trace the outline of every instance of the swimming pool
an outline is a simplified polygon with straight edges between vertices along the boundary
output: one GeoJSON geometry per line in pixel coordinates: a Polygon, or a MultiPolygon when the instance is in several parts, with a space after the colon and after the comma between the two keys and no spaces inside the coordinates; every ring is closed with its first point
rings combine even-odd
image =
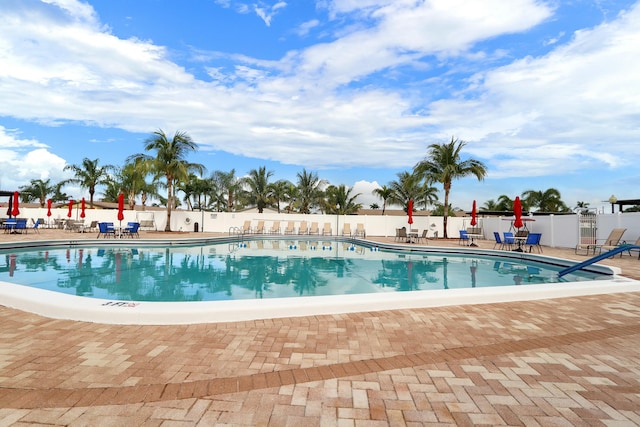
{"type": "MultiPolygon", "coordinates": [[[[467,252],[463,249],[428,248],[401,250],[393,245],[381,249],[372,243],[346,239],[329,241],[313,240],[259,239],[241,242],[223,239],[213,242],[135,242],[135,248],[114,242],[90,242],[63,246],[59,245],[0,251],[0,282],[20,286],[22,299],[41,290],[48,300],[61,300],[62,294],[85,301],[73,300],[74,310],[86,303],[87,297],[96,301],[100,307],[115,309],[126,308],[139,314],[149,308],[147,302],[181,304],[180,313],[207,312],[199,303],[216,304],[216,312],[234,312],[233,321],[240,312],[259,311],[265,307],[287,307],[279,316],[294,315],[299,308],[306,314],[314,314],[301,308],[317,304],[332,304],[335,310],[352,310],[375,309],[374,299],[382,299],[385,303],[404,301],[399,306],[408,307],[421,298],[436,297],[438,292],[446,291],[447,297],[461,303],[460,292],[483,288],[483,295],[496,295],[496,289],[503,288],[502,294],[518,293],[512,288],[528,288],[535,294],[541,288],[567,288],[568,282],[558,284],[557,271],[566,266],[543,257],[492,251],[467,252]],[[296,308],[282,302],[294,296],[296,308]]],[[[602,283],[613,276],[594,272],[579,272],[562,278],[573,283],[602,283]]],[[[156,317],[162,317],[161,311],[154,311],[156,317]]],[[[118,319],[108,318],[108,321],[120,323],[118,319]]],[[[85,314],[96,310],[87,307],[85,314]]],[[[475,302],[481,302],[476,293],[475,302]]]]}

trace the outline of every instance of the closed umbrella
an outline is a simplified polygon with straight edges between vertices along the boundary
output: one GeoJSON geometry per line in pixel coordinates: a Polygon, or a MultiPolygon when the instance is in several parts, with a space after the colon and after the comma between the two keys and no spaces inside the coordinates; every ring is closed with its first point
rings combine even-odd
{"type": "Polygon", "coordinates": [[[8,207],[6,213],[7,216],[9,217],[13,216],[12,215],[13,195],[10,195],[8,201],[8,207]]]}
{"type": "Polygon", "coordinates": [[[124,212],[123,214],[124,208],[124,194],[122,193],[120,193],[118,197],[118,212],[117,217],[120,222],[124,219],[124,212]]]}
{"type": "Polygon", "coordinates": [[[408,206],[407,210],[408,216],[408,222],[410,225],[413,224],[413,218],[412,214],[413,208],[413,200],[410,199],[408,202],[408,206]]]}
{"type": "Polygon", "coordinates": [[[513,207],[515,218],[513,225],[516,228],[521,228],[525,225],[524,224],[522,220],[522,207],[521,202],[519,196],[516,196],[515,201],[514,199],[513,207]]]}
{"type": "Polygon", "coordinates": [[[72,217],[73,203],[75,202],[71,199],[72,200],[69,200],[68,208],[68,212],[67,217],[70,218],[72,217]]]}
{"type": "Polygon", "coordinates": [[[85,198],[83,197],[81,201],[81,208],[80,217],[84,219],[85,217],[85,198]]]}
{"type": "Polygon", "coordinates": [[[52,201],[53,200],[49,199],[47,201],[47,216],[50,217],[51,217],[52,213],[51,211],[52,205],[52,201]]]}
{"type": "Polygon", "coordinates": [[[477,221],[476,216],[477,216],[476,207],[476,200],[474,200],[472,205],[471,220],[471,226],[475,226],[477,225],[477,221]]]}
{"type": "Polygon", "coordinates": [[[15,217],[16,217],[20,214],[19,205],[19,194],[16,190],[14,193],[13,204],[11,214],[12,215],[15,217]]]}

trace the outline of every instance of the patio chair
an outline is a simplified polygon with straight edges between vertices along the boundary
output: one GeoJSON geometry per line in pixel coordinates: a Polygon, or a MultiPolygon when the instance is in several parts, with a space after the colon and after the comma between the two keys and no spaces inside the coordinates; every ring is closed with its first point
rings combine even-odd
{"type": "Polygon", "coordinates": [[[113,223],[100,222],[99,224],[98,222],[99,233],[97,237],[98,238],[100,238],[101,234],[105,239],[109,236],[113,236],[115,239],[116,235],[116,232],[113,223]]]}
{"type": "Polygon", "coordinates": [[[360,237],[365,238],[366,236],[366,232],[364,228],[364,224],[358,222],[355,233],[355,237],[360,237]]]}
{"type": "Polygon", "coordinates": [[[281,233],[280,226],[280,221],[274,221],[273,225],[272,226],[269,231],[269,234],[279,234],[281,233]]]}
{"type": "Polygon", "coordinates": [[[319,227],[317,222],[312,222],[309,231],[309,235],[319,235],[319,227]]]}
{"type": "Polygon", "coordinates": [[[41,220],[39,219],[35,221],[33,227],[31,228],[39,234],[39,228],[40,224],[42,224],[45,222],[40,222],[41,220]]]}
{"type": "Polygon", "coordinates": [[[127,226],[122,230],[123,236],[124,237],[129,237],[133,238],[134,236],[139,238],[139,232],[138,232],[140,225],[140,223],[136,222],[129,222],[127,226]]]}
{"type": "Polygon", "coordinates": [[[505,248],[510,251],[515,244],[516,243],[514,234],[511,232],[504,232],[503,235],[503,241],[502,248],[505,248]]]}
{"type": "Polygon", "coordinates": [[[342,236],[347,236],[351,237],[351,231],[350,224],[348,223],[346,223],[343,225],[342,236]]]}
{"type": "Polygon", "coordinates": [[[295,234],[295,222],[293,221],[288,221],[288,224],[284,231],[284,233],[285,235],[290,234],[295,234]]]}
{"type": "Polygon", "coordinates": [[[527,239],[524,244],[525,246],[529,246],[529,251],[531,254],[533,247],[536,247],[539,253],[542,253],[542,249],[540,243],[542,233],[529,233],[527,237],[527,239]]]}
{"type": "Polygon", "coordinates": [[[602,249],[609,250],[614,248],[618,246],[623,235],[627,228],[613,228],[609,235],[604,241],[600,240],[603,243],[598,243],[599,239],[591,243],[579,243],[576,247],[575,252],[577,255],[580,250],[586,250],[586,254],[587,256],[591,250],[595,254],[597,250],[601,254],[602,249]]]}
{"type": "Polygon", "coordinates": [[[18,218],[16,224],[13,231],[21,233],[24,231],[26,235],[28,230],[27,227],[27,219],[25,218],[18,218]]]}
{"type": "Polygon", "coordinates": [[[305,235],[309,234],[308,226],[306,221],[301,221],[300,224],[298,231],[298,234],[301,235],[305,235]]]}
{"type": "Polygon", "coordinates": [[[322,230],[322,235],[332,235],[332,232],[331,223],[327,222],[324,225],[323,232],[322,230]]]}
{"type": "Polygon", "coordinates": [[[503,245],[503,242],[500,236],[499,232],[493,232],[494,236],[495,242],[493,249],[496,249],[497,246],[499,250],[500,249],[501,249],[503,245]]]}
{"type": "MultiPolygon", "coordinates": [[[[640,249],[636,249],[632,248],[633,249],[629,249],[628,252],[630,256],[632,255],[631,252],[632,250],[637,251],[638,251],[638,258],[640,261],[640,249]]],[[[636,246],[640,246],[640,237],[638,237],[638,239],[631,245],[636,246]]],[[[620,255],[622,258],[622,251],[620,255]]]]}
{"type": "Polygon", "coordinates": [[[419,243],[421,240],[427,243],[428,239],[427,237],[428,229],[424,229],[426,230],[423,230],[422,234],[418,236],[417,240],[418,240],[419,243]]]}
{"type": "Polygon", "coordinates": [[[470,239],[467,231],[465,230],[459,230],[459,245],[469,245],[469,241],[470,239]]]}
{"type": "Polygon", "coordinates": [[[263,234],[264,232],[264,222],[263,220],[259,220],[257,225],[255,229],[253,230],[254,234],[263,234]]]}
{"type": "Polygon", "coordinates": [[[612,231],[606,240],[601,244],[596,244],[594,251],[594,253],[597,249],[600,254],[604,248],[604,250],[610,250],[616,247],[620,244],[622,237],[626,230],[626,228],[617,228],[612,230],[612,231]]]}
{"type": "Polygon", "coordinates": [[[396,240],[403,242],[407,242],[408,241],[408,237],[406,229],[406,227],[401,227],[403,228],[396,229],[396,240]]]}

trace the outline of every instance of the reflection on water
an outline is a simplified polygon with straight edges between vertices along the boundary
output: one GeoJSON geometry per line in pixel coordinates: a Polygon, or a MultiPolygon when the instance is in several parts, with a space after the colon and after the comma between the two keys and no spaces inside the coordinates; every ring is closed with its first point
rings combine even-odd
{"type": "MultiPolygon", "coordinates": [[[[0,280],[83,296],[130,301],[191,301],[348,294],[474,287],[557,282],[557,270],[533,264],[518,264],[513,261],[455,255],[384,252],[349,243],[321,241],[258,240],[248,242],[191,247],[135,248],[78,248],[14,251],[0,254],[0,280]]],[[[580,274],[580,280],[596,277],[580,274]]]]}

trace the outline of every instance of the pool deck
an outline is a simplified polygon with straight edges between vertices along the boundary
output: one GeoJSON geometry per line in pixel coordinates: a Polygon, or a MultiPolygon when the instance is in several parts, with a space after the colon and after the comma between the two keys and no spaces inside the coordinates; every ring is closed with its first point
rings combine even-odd
{"type": "MultiPolygon", "coordinates": [[[[529,301],[284,318],[267,320],[168,326],[116,325],[54,320],[0,306],[0,425],[120,426],[263,425],[280,426],[495,425],[558,426],[640,425],[640,293],[612,294],[529,301]]],[[[621,275],[640,280],[640,259],[626,255],[601,262],[623,269],[621,275]]],[[[71,239],[68,232],[42,229],[39,234],[0,235],[0,241],[71,239]]],[[[572,250],[543,247],[545,255],[584,260],[572,250]]],[[[208,233],[175,233],[175,237],[204,237],[208,233]]],[[[168,238],[165,233],[142,233],[143,238],[168,238]]],[[[97,233],[73,234],[73,239],[94,238],[97,233]]],[[[457,245],[457,240],[437,241],[437,246],[457,245]]],[[[493,248],[492,241],[480,241],[480,248],[493,248]]],[[[393,238],[372,238],[391,243],[393,238]]]]}

